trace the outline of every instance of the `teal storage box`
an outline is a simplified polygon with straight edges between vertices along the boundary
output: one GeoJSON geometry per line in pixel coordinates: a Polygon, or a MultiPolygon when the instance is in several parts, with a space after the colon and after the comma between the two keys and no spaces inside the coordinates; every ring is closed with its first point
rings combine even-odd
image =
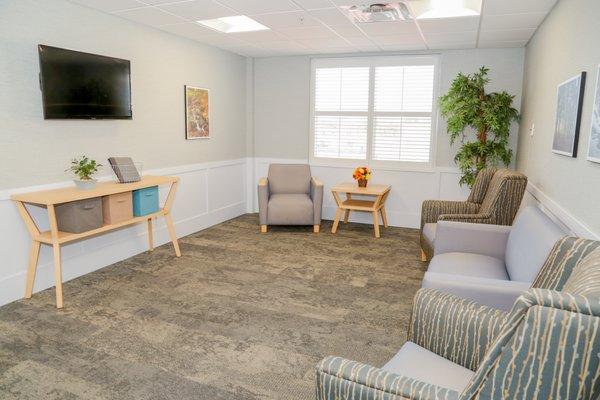
{"type": "Polygon", "coordinates": [[[133,191],[133,213],[135,217],[142,216],[158,212],[159,210],[158,186],[154,186],[133,191]]]}

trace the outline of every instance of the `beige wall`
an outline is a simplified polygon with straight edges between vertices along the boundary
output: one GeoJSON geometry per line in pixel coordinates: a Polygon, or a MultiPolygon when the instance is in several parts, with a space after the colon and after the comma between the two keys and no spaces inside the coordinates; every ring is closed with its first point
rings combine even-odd
{"type": "MultiPolygon", "coordinates": [[[[310,57],[306,56],[256,59],[254,63],[254,130],[255,156],[263,157],[307,159],[309,152],[309,107],[310,85],[310,57]]],[[[491,68],[489,91],[506,90],[515,96],[515,107],[520,108],[524,53],[524,49],[480,49],[476,50],[459,50],[439,52],[441,59],[441,76],[440,89],[442,94],[448,90],[451,82],[459,72],[471,73],[477,70],[480,66],[485,65],[491,68]]],[[[441,167],[454,166],[453,158],[458,146],[450,147],[444,121],[440,118],[437,131],[436,165],[441,167]]],[[[516,149],[518,128],[515,123],[511,133],[511,146],[516,149]]]]}
{"type": "Polygon", "coordinates": [[[587,155],[594,93],[597,80],[597,68],[600,63],[600,48],[597,43],[600,36],[600,3],[596,0],[582,0],[576,1],[560,0],[536,33],[526,48],[526,54],[523,105],[523,116],[520,130],[518,168],[528,175],[530,181],[559,206],[596,234],[600,233],[600,188],[600,165],[585,160],[587,155]],[[578,155],[575,159],[551,153],[554,130],[557,85],[582,71],[587,71],[587,77],[580,133],[578,155]],[[531,124],[535,124],[534,136],[529,136],[531,124]]]}
{"type": "Polygon", "coordinates": [[[113,155],[127,155],[142,163],[146,169],[246,157],[246,58],[191,41],[62,0],[1,0],[0,5],[0,189],[4,189],[66,180],[71,178],[64,171],[73,156],[85,154],[106,163],[106,158],[113,155]],[[44,120],[38,80],[39,70],[37,48],[39,43],[117,57],[131,60],[132,82],[133,120],[122,121],[114,120],[44,120]],[[184,140],[184,84],[209,88],[211,96],[211,139],[190,141],[184,140]]]}

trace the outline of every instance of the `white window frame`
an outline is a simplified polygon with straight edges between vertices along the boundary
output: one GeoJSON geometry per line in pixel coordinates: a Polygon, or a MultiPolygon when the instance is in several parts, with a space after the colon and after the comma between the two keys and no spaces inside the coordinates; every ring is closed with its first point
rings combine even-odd
{"type": "Polygon", "coordinates": [[[342,58],[311,58],[310,100],[309,161],[311,165],[342,167],[354,167],[365,164],[373,168],[392,170],[415,171],[432,171],[435,167],[435,159],[437,140],[438,112],[437,102],[439,90],[440,74],[440,64],[438,55],[409,55],[401,56],[346,57],[342,58]],[[409,66],[412,65],[434,65],[434,76],[431,118],[431,134],[429,154],[429,162],[383,161],[372,159],[373,128],[374,114],[383,114],[391,116],[413,114],[406,112],[379,112],[375,113],[373,108],[374,92],[375,67],[384,66],[409,66]],[[369,102],[367,129],[367,142],[366,159],[347,159],[318,157],[314,157],[315,125],[315,81],[317,68],[346,68],[349,67],[370,67],[369,102]]]}

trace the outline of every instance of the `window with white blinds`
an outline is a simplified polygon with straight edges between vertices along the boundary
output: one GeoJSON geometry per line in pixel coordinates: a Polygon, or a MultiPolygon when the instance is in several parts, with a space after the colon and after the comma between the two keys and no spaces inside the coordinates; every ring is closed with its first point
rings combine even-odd
{"type": "Polygon", "coordinates": [[[311,120],[311,158],[315,160],[322,159],[363,160],[371,164],[402,163],[419,163],[423,165],[431,165],[432,134],[434,127],[435,106],[434,102],[435,72],[436,60],[432,57],[384,57],[364,59],[319,59],[313,61],[313,75],[311,120]]]}

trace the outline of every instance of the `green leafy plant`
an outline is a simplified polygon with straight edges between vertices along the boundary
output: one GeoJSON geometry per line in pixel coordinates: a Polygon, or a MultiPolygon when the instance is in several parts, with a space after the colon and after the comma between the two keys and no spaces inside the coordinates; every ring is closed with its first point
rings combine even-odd
{"type": "Polygon", "coordinates": [[[512,157],[512,151],[509,146],[510,123],[519,119],[519,111],[512,107],[514,96],[505,91],[490,93],[485,93],[485,86],[491,80],[487,77],[489,69],[484,66],[480,68],[478,72],[471,74],[459,73],[452,83],[448,92],[440,98],[440,105],[441,115],[447,119],[447,130],[452,145],[460,137],[462,144],[454,159],[461,172],[460,185],[466,184],[471,187],[474,183],[477,173],[486,167],[496,165],[501,162],[508,167],[512,157]],[[476,141],[467,141],[466,128],[473,128],[476,133],[476,141]]]}
{"type": "Polygon", "coordinates": [[[102,165],[96,162],[96,160],[90,159],[86,156],[83,156],[79,158],[74,158],[71,162],[71,166],[65,171],[70,171],[77,175],[80,180],[91,180],[93,175],[95,174],[102,165]]]}

